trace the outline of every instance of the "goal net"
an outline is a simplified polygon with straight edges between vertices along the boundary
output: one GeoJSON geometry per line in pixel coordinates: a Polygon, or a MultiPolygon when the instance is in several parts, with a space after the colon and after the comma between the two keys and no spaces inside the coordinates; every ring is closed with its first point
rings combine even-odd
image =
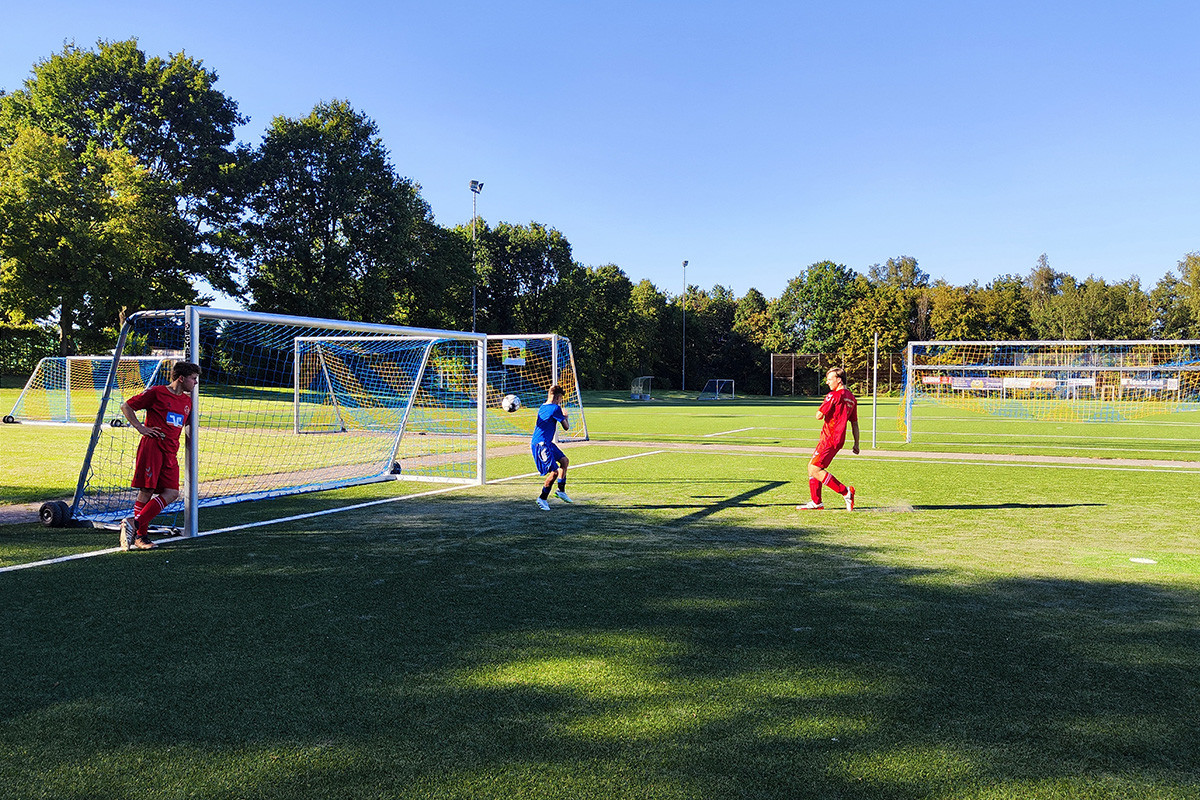
{"type": "MultiPolygon", "coordinates": [[[[40,360],[4,421],[20,423],[91,424],[97,416],[113,361],[113,356],[84,355],[65,357],[48,357],[40,360]]],[[[174,359],[165,359],[159,355],[122,357],[118,362],[113,392],[109,396],[104,415],[109,418],[121,417],[119,407],[124,400],[143,391],[149,386],[169,381],[170,366],[174,359]]]]}
{"type": "MultiPolygon", "coordinates": [[[[185,485],[182,497],[168,512],[184,509],[187,532],[194,535],[199,508],[384,480],[407,479],[470,483],[484,483],[485,345],[484,335],[193,307],[177,311],[144,312],[131,316],[121,332],[116,353],[123,359],[130,350],[176,348],[202,369],[190,430],[193,447],[179,450],[185,485]]],[[[101,523],[119,520],[131,513],[136,490],[128,488],[139,436],[134,429],[97,414],[72,509],[72,517],[101,523]]],[[[117,391],[112,360],[105,395],[117,391]]]]}
{"type": "Polygon", "coordinates": [[[642,376],[633,379],[631,383],[630,394],[631,399],[645,401],[651,399],[653,376],[642,376]]]}
{"type": "Polygon", "coordinates": [[[696,399],[701,400],[711,400],[732,399],[736,399],[735,386],[734,381],[730,379],[710,379],[706,383],[701,392],[696,399]]]}
{"type": "Polygon", "coordinates": [[[546,400],[549,388],[556,383],[564,389],[563,409],[567,414],[572,428],[558,433],[558,441],[587,441],[589,437],[583,403],[578,382],[573,350],[569,338],[555,334],[487,335],[487,427],[489,435],[529,436],[532,432],[537,411],[546,400]],[[511,413],[500,410],[501,400],[510,393],[521,399],[521,409],[511,413]]]}
{"type": "Polygon", "coordinates": [[[941,404],[1007,418],[1067,422],[1110,422],[1135,419],[1157,414],[1200,408],[1200,341],[928,341],[908,344],[900,425],[911,443],[914,425],[914,407],[922,403],[941,404]]]}

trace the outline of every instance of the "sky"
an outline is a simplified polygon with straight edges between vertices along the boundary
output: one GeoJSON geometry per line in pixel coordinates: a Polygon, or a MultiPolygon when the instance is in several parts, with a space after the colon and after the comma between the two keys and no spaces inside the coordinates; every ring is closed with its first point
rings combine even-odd
{"type": "Polygon", "coordinates": [[[439,224],[448,227],[471,222],[471,179],[484,182],[477,213],[490,224],[537,222],[562,231],[583,265],[617,264],[635,282],[648,278],[662,291],[677,295],[687,284],[778,296],[809,264],[828,259],[862,272],[893,257],[911,255],[932,278],[963,284],[1030,272],[1043,252],[1059,272],[1117,282],[1137,275],[1147,290],[1200,245],[1200,4],[1192,0],[1005,0],[909,0],[556,2],[216,1],[189,3],[46,0],[11,4],[0,40],[0,89],[19,89],[36,62],[74,44],[136,37],[149,56],[184,52],[218,74],[217,86],[250,119],[237,136],[256,146],[274,116],[305,117],[318,102],[341,98],[375,121],[397,172],[415,181],[439,224]]]}

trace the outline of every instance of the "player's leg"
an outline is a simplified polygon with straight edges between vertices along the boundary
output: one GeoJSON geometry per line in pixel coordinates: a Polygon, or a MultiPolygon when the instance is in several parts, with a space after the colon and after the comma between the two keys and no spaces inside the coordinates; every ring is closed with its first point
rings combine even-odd
{"type": "Polygon", "coordinates": [[[550,490],[558,476],[558,471],[551,452],[545,443],[534,443],[532,449],[535,465],[540,475],[544,476],[544,483],[540,495],[536,501],[539,508],[546,511],[550,510],[548,499],[550,490]]]}
{"type": "Polygon", "coordinates": [[[154,496],[159,477],[161,462],[161,451],[146,439],[142,439],[137,450],[131,486],[139,490],[134,503],[134,515],[122,520],[119,531],[119,543],[121,550],[126,551],[132,548],[138,535],[138,517],[142,515],[147,505],[154,496]]]}
{"type": "MultiPolygon", "coordinates": [[[[809,465],[810,492],[815,492],[815,497],[820,498],[820,486],[827,486],[843,497],[847,510],[854,510],[854,487],[845,485],[825,468],[829,466],[837,450],[831,452],[816,454],[809,465]]],[[[815,502],[820,502],[818,498],[815,502]]]]}
{"type": "Polygon", "coordinates": [[[155,465],[157,476],[154,494],[135,511],[136,535],[132,546],[137,549],[151,549],[155,546],[149,538],[149,526],[165,509],[179,497],[179,468],[177,459],[169,454],[162,454],[155,465]]]}
{"type": "Polygon", "coordinates": [[[572,503],[573,501],[565,490],[567,473],[567,469],[569,464],[569,458],[560,452],[560,456],[557,461],[559,465],[556,496],[565,502],[572,503]]]}

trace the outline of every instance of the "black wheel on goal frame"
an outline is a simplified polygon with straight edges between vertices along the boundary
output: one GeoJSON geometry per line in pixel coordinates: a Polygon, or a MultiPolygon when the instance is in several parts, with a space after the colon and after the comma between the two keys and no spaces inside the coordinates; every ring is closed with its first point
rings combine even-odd
{"type": "Polygon", "coordinates": [[[41,505],[39,512],[39,518],[44,526],[53,528],[62,527],[65,520],[68,515],[68,511],[65,506],[61,501],[49,501],[41,505]]]}
{"type": "Polygon", "coordinates": [[[3,423],[8,424],[15,424],[17,419],[12,415],[5,415],[3,418],[3,423]]]}

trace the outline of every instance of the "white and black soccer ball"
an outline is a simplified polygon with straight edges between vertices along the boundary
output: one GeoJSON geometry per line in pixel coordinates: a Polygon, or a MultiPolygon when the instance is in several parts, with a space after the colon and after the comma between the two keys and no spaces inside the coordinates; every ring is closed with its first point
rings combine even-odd
{"type": "Polygon", "coordinates": [[[501,408],[505,411],[511,413],[520,409],[521,405],[521,400],[517,395],[511,394],[507,394],[501,401],[501,408]]]}

